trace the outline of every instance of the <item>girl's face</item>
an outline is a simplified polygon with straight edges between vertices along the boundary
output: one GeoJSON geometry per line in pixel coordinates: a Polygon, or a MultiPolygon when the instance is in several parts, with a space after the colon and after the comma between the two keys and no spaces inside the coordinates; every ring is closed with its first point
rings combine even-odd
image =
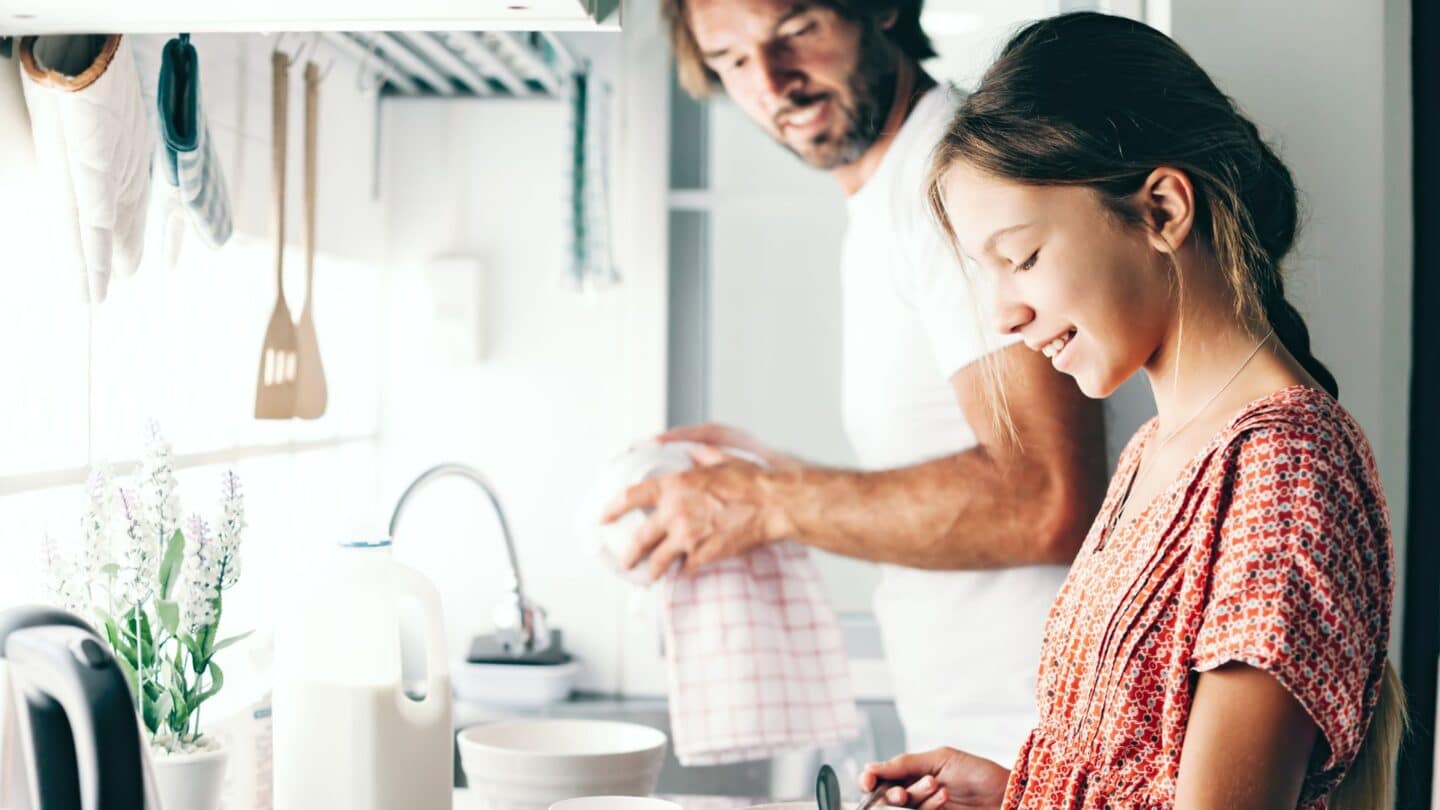
{"type": "Polygon", "coordinates": [[[1026,185],[983,172],[961,161],[952,166],[941,182],[949,223],[957,237],[960,250],[991,276],[996,323],[1002,333],[1019,333],[1027,346],[1048,356],[1056,369],[1073,377],[1084,394],[1094,398],[1106,397],[1151,359],[1161,345],[1174,312],[1169,258],[1156,250],[1152,239],[1138,226],[1126,225],[1103,205],[1097,193],[1086,187],[1026,185]]]}

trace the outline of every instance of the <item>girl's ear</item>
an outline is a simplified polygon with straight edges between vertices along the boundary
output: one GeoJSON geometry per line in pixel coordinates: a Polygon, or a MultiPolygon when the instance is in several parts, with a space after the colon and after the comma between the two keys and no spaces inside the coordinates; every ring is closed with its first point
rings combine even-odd
{"type": "Polygon", "coordinates": [[[1148,237],[1153,248],[1159,252],[1172,254],[1178,252],[1193,228],[1195,217],[1195,197],[1193,184],[1187,174],[1178,168],[1163,166],[1152,171],[1136,194],[1135,203],[1137,212],[1147,227],[1148,237]]]}

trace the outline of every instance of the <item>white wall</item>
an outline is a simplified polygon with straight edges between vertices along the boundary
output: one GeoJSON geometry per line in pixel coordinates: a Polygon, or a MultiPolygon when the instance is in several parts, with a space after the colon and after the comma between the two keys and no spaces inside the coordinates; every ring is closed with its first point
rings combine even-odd
{"type": "MultiPolygon", "coordinates": [[[[40,539],[48,532],[66,547],[77,542],[86,468],[93,464],[127,464],[138,456],[146,418],[154,417],[175,446],[183,514],[199,513],[215,524],[220,473],[233,467],[243,481],[249,526],[242,552],[244,575],[226,602],[226,632],[273,625],[278,604],[272,586],[292,566],[297,550],[335,541],[340,520],[355,503],[373,502],[378,492],[376,435],[379,422],[378,338],[374,328],[381,312],[379,264],[367,261],[383,245],[382,206],[368,195],[371,100],[357,90],[353,65],[343,62],[322,86],[318,165],[319,191],[315,314],[330,393],[330,410],[314,422],[257,422],[252,416],[260,347],[275,295],[270,216],[270,40],[253,35],[195,35],[208,118],[235,207],[237,232],[225,247],[213,251],[189,235],[174,268],[162,261],[157,215],[152,208],[144,261],[134,277],[112,280],[108,301],[91,309],[78,301],[79,281],[52,270],[47,220],[14,185],[0,196],[0,241],[7,259],[0,277],[0,376],[8,387],[0,402],[0,607],[44,599],[40,539]]],[[[303,96],[298,69],[291,87],[288,286],[293,313],[303,304],[303,267],[299,253],[303,96]]],[[[153,97],[163,36],[131,37],[144,92],[153,97]]]]}
{"type": "MultiPolygon", "coordinates": [[[[527,587],[584,662],[583,688],[611,691],[622,688],[621,652],[628,605],[623,583],[600,568],[573,536],[572,521],[577,502],[605,460],[663,426],[663,308],[664,282],[621,248],[620,287],[581,294],[568,278],[569,107],[564,101],[394,101],[385,102],[388,298],[382,457],[386,504],[418,472],[437,461],[454,460],[474,465],[492,480],[507,511],[527,587]],[[454,365],[435,360],[444,353],[432,324],[432,288],[423,269],[430,258],[447,255],[473,256],[483,264],[487,353],[479,363],[454,365]]],[[[473,633],[489,631],[491,609],[503,592],[503,556],[498,528],[479,494],[458,480],[419,495],[397,535],[397,554],[433,577],[442,591],[457,655],[473,633]]],[[[598,77],[615,84],[620,37],[593,34],[567,40],[594,60],[598,77]]],[[[648,242],[663,228],[663,218],[636,222],[632,207],[615,211],[617,226],[648,242]]],[[[614,121],[623,130],[624,97],[617,94],[614,121]]],[[[625,194],[625,178],[616,178],[616,194],[625,194]]]]}
{"type": "MultiPolygon", "coordinates": [[[[1251,115],[1288,164],[1301,191],[1308,216],[1290,268],[1289,292],[1311,327],[1314,352],[1339,379],[1342,403],[1357,419],[1374,445],[1390,508],[1398,561],[1403,561],[1407,492],[1412,258],[1412,227],[1409,3],[1402,0],[1357,3],[1335,0],[1308,4],[1300,14],[1292,4],[1244,2],[1240,0],[1170,0],[1171,33],[1251,115]]],[[[1393,627],[1400,627],[1402,606],[1397,603],[1393,627]]],[[[1392,654],[1398,650],[1398,633],[1392,636],[1392,654]]]]}

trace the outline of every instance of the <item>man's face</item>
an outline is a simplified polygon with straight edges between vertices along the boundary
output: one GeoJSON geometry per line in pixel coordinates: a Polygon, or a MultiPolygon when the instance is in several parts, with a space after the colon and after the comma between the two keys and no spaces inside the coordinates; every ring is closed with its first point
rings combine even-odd
{"type": "Polygon", "coordinates": [[[872,22],[848,19],[824,4],[791,0],[686,0],[690,26],[705,62],[719,77],[728,95],[775,139],[813,167],[830,170],[857,160],[879,138],[893,101],[898,54],[872,22]]]}

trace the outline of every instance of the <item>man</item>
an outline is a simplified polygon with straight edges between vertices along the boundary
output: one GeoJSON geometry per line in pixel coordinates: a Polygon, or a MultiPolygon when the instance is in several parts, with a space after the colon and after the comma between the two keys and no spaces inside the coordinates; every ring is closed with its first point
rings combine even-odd
{"type": "Polygon", "coordinates": [[[1034,721],[1034,677],[1044,618],[1099,503],[1106,479],[1101,410],[1039,354],[997,338],[983,313],[989,302],[966,275],[926,208],[928,158],[959,102],[955,90],[938,85],[918,64],[934,53],[919,21],[922,0],[664,0],[681,81],[697,97],[718,85],[771,136],[809,165],[832,174],[847,197],[849,223],[842,252],[844,423],[864,471],[824,469],[781,455],[733,428],[705,425],[670,431],[662,439],[703,441],[694,470],[637,484],[609,509],[609,520],[637,507],[654,510],[638,532],[627,564],[645,563],[654,577],[683,557],[686,571],[786,537],[835,553],[882,563],[882,580],[874,599],[909,751],[951,745],[1009,763],[1034,721]],[[763,467],[726,455],[723,446],[750,451],[768,462],[763,467]],[[986,368],[995,372],[1009,409],[995,405],[986,368]]]}

